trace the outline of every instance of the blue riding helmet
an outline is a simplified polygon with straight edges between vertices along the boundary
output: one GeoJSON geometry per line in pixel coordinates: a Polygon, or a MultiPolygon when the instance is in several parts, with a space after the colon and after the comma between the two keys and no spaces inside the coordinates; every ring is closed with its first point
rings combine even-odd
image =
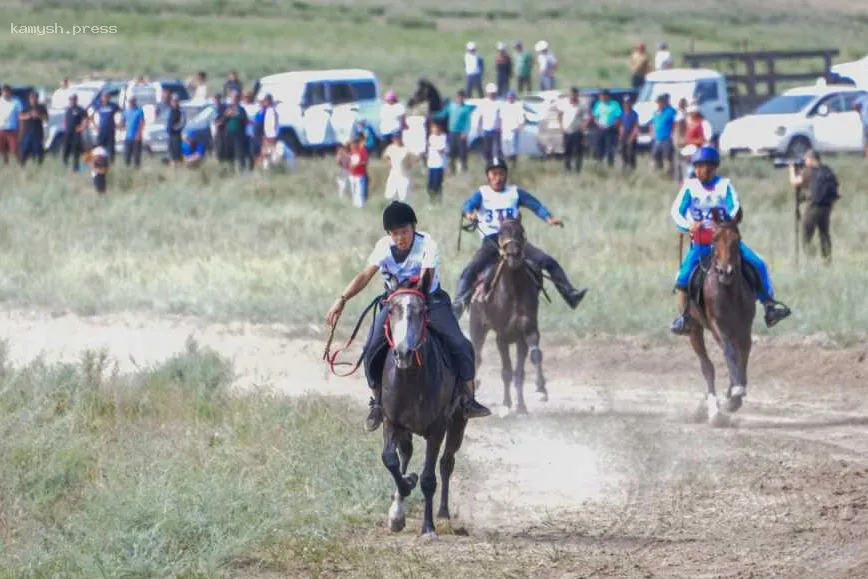
{"type": "Polygon", "coordinates": [[[709,146],[702,146],[692,157],[690,162],[694,165],[702,163],[710,163],[719,166],[720,162],[720,155],[716,148],[709,146]]]}

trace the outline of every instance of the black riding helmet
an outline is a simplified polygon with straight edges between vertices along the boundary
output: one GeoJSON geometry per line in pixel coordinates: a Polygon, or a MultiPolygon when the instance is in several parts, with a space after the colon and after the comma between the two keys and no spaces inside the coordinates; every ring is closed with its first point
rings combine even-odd
{"type": "Polygon", "coordinates": [[[493,169],[502,169],[508,173],[508,168],[507,164],[503,159],[498,157],[493,157],[488,163],[485,170],[486,174],[493,169]]]}
{"type": "Polygon", "coordinates": [[[416,225],[417,221],[416,214],[410,205],[399,201],[394,201],[386,207],[383,213],[383,224],[384,230],[389,231],[408,225],[416,225]]]}

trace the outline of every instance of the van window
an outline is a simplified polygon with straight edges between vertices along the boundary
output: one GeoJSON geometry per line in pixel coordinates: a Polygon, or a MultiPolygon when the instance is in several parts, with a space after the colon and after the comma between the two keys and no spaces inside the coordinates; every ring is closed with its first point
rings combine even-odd
{"type": "Polygon", "coordinates": [[[352,103],[356,101],[356,97],[352,87],[349,82],[333,82],[329,84],[330,102],[334,105],[338,105],[352,103]]]}
{"type": "Polygon", "coordinates": [[[312,106],[328,103],[326,96],[325,89],[325,84],[320,82],[311,82],[306,85],[305,93],[303,101],[304,106],[312,106]]]}
{"type": "Polygon", "coordinates": [[[717,101],[719,98],[718,82],[715,80],[700,80],[697,84],[695,92],[695,97],[700,104],[717,101]]]}
{"type": "Polygon", "coordinates": [[[351,82],[355,95],[357,101],[374,100],[378,99],[377,98],[376,84],[371,80],[357,80],[351,82]]]}
{"type": "Polygon", "coordinates": [[[828,107],[828,113],[836,113],[845,112],[843,105],[843,101],[840,94],[833,94],[823,99],[815,108],[814,112],[816,113],[820,107],[824,106],[828,107]]]}
{"type": "Polygon", "coordinates": [[[851,92],[849,93],[843,93],[844,107],[845,111],[849,111],[853,110],[855,103],[862,97],[867,94],[863,92],[851,92]]]}

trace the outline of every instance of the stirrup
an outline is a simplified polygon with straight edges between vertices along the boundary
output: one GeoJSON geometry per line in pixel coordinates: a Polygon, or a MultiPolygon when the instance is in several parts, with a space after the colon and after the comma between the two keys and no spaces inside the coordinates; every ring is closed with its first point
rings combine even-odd
{"type": "Polygon", "coordinates": [[[765,322],[767,327],[771,328],[780,321],[788,317],[791,313],[790,308],[784,304],[776,301],[771,301],[763,305],[765,306],[765,322]]]}
{"type": "Polygon", "coordinates": [[[382,405],[373,398],[371,398],[369,404],[370,408],[371,408],[365,423],[365,427],[366,431],[371,432],[375,431],[380,425],[383,419],[382,405]]]}
{"type": "Polygon", "coordinates": [[[690,317],[686,312],[682,314],[672,323],[671,328],[672,333],[679,335],[689,335],[690,331],[689,325],[690,323],[690,317]]]}

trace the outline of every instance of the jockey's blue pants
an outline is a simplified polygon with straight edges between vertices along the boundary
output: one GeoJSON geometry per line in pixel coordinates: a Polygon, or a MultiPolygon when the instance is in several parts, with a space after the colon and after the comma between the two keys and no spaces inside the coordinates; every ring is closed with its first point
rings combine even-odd
{"type": "MultiPolygon", "coordinates": [[[[762,290],[757,296],[761,302],[774,300],[774,291],[766,263],[761,257],[742,241],[740,241],[740,247],[743,258],[752,265],[759,275],[762,290]]],[[[692,244],[684,258],[676,280],[676,288],[686,291],[692,271],[700,264],[701,259],[712,252],[713,248],[711,244],[692,244]]]]}
{"type": "MultiPolygon", "coordinates": [[[[442,288],[430,293],[428,300],[428,329],[440,338],[447,354],[451,357],[453,370],[461,381],[475,380],[475,352],[471,341],[463,334],[452,310],[450,297],[442,288]]],[[[390,310],[384,299],[371,328],[364,352],[364,368],[369,387],[373,389],[381,386],[384,356],[388,347],[385,332],[385,324],[390,310]]]]}

